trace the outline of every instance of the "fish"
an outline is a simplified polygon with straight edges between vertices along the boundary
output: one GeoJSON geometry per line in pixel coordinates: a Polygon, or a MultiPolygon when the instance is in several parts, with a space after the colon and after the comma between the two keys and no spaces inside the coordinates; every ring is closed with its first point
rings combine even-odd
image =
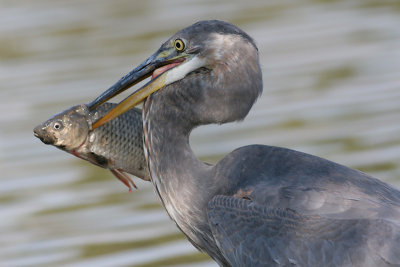
{"type": "Polygon", "coordinates": [[[151,180],[147,165],[143,147],[142,126],[142,113],[140,109],[132,109],[101,127],[92,130],[92,124],[118,104],[112,103],[105,103],[91,112],[86,104],[77,105],[56,114],[44,122],[35,127],[33,131],[35,136],[39,138],[43,143],[54,146],[79,158],[83,159],[103,168],[110,170],[112,174],[128,187],[131,193],[132,187],[137,188],[135,184],[127,173],[147,181],[151,180]]]}

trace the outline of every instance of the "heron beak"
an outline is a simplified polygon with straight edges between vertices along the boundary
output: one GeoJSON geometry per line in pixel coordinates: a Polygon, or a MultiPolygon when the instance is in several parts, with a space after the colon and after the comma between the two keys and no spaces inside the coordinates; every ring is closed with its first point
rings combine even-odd
{"type": "Polygon", "coordinates": [[[144,101],[145,98],[166,85],[166,72],[170,69],[180,64],[186,60],[187,54],[177,54],[174,49],[159,48],[161,49],[150,57],[133,70],[123,77],[116,83],[107,90],[88,105],[90,110],[94,110],[98,106],[132,86],[149,77],[152,76],[152,79],[146,84],[121,102],[108,113],[97,121],[92,126],[92,131],[105,123],[113,119],[144,101]]]}

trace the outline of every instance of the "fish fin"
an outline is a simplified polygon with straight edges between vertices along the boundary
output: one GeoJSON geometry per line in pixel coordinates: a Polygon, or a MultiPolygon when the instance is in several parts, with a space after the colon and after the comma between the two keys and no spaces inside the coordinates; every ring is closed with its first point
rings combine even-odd
{"type": "Polygon", "coordinates": [[[130,177],[124,172],[122,170],[118,169],[110,169],[111,173],[118,179],[123,183],[129,188],[129,192],[132,192],[132,185],[136,190],[137,188],[137,187],[130,177]]]}

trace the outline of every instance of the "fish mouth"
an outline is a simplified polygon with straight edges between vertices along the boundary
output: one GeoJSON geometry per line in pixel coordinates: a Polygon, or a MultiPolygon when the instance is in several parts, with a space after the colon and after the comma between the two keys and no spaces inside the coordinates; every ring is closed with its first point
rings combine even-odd
{"type": "Polygon", "coordinates": [[[39,127],[34,128],[33,133],[34,131],[34,136],[38,138],[45,144],[53,144],[53,142],[51,138],[48,134],[45,134],[41,126],[37,126],[39,127]]]}

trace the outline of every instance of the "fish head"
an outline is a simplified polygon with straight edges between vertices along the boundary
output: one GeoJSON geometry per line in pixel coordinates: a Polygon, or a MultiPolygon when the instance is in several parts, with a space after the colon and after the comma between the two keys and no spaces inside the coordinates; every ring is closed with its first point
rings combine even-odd
{"type": "Polygon", "coordinates": [[[40,139],[43,143],[52,145],[63,150],[69,151],[69,152],[81,146],[89,135],[90,127],[87,117],[88,118],[89,111],[85,105],[79,105],[68,109],[51,117],[51,118],[34,128],[34,135],[40,139]]]}

